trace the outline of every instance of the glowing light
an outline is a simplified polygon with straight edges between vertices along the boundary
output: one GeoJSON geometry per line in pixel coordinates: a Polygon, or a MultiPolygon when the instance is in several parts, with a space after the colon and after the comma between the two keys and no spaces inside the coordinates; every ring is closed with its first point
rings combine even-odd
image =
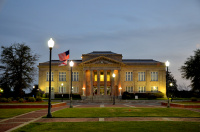
{"type": "Polygon", "coordinates": [[[171,63],[167,60],[165,63],[166,66],[168,67],[170,64],[171,63]]]}
{"type": "Polygon", "coordinates": [[[54,42],[52,38],[50,38],[50,41],[49,39],[48,44],[49,48],[53,48],[54,44],[54,42]]]}
{"type": "Polygon", "coordinates": [[[73,67],[74,63],[73,61],[70,61],[70,67],[73,67]]]}

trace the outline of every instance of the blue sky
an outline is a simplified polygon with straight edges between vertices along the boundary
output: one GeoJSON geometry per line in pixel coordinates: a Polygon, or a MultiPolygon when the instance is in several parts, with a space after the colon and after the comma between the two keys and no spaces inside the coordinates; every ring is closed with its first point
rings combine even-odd
{"type": "Polygon", "coordinates": [[[171,64],[169,68],[177,80],[180,85],[184,84],[188,85],[189,81],[182,79],[179,69],[190,55],[193,55],[193,51],[200,47],[200,0],[0,0],[0,46],[9,46],[14,43],[20,43],[24,42],[32,48],[33,52],[39,54],[40,58],[38,62],[44,62],[49,60],[49,50],[47,44],[47,42],[51,36],[55,41],[55,46],[53,49],[53,55],[52,59],[58,59],[58,54],[70,49],[71,53],[71,59],[80,59],[81,55],[94,51],[111,51],[122,54],[124,59],[152,59],[163,62],[169,60],[171,64]]]}

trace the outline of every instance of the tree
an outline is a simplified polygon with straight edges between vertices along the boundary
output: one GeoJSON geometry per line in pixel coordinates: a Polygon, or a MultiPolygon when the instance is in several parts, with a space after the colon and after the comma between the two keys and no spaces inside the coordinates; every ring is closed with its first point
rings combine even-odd
{"type": "Polygon", "coordinates": [[[198,50],[194,51],[194,56],[190,56],[184,64],[185,65],[181,66],[180,71],[182,72],[182,76],[183,78],[191,80],[191,83],[192,91],[198,91],[199,93],[200,89],[200,49],[196,49],[198,50]]]}
{"type": "Polygon", "coordinates": [[[4,65],[5,69],[1,69],[3,70],[3,72],[0,77],[0,80],[4,80],[5,81],[0,81],[0,84],[3,89],[13,89],[15,94],[15,96],[22,97],[24,92],[23,89],[26,89],[30,87],[30,85],[33,81],[35,69],[34,64],[35,66],[35,62],[39,59],[38,55],[32,53],[30,47],[26,45],[23,42],[22,44],[16,43],[18,44],[14,44],[8,47],[4,47],[4,46],[1,47],[2,49],[0,62],[4,65]]]}
{"type": "Polygon", "coordinates": [[[168,83],[167,81],[168,85],[168,90],[166,91],[170,93],[168,94],[167,92],[167,95],[169,95],[169,97],[175,97],[178,90],[177,88],[178,86],[177,85],[177,81],[174,77],[171,72],[168,72],[168,83]]]}

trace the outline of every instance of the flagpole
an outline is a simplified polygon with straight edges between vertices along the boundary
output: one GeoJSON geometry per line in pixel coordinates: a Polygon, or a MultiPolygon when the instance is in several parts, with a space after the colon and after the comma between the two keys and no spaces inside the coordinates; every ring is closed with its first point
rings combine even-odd
{"type": "MultiPolygon", "coordinates": [[[[69,62],[70,58],[70,55],[68,61],[69,69],[68,67],[69,73],[69,79],[71,77],[70,66],[69,64],[70,60],[69,62]]],[[[70,99],[70,90],[71,84],[69,83],[70,84],[69,91],[69,101],[70,99]]],[[[70,54],[70,48],[69,50],[69,56],[70,54]]]]}

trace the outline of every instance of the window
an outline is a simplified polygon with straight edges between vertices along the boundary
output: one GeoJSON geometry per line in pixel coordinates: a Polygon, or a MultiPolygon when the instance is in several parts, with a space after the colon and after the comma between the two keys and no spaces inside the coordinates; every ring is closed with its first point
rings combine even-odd
{"type": "Polygon", "coordinates": [[[151,81],[158,81],[158,72],[151,72],[151,81]]]}
{"type": "Polygon", "coordinates": [[[133,91],[133,86],[126,86],[126,91],[130,93],[134,92],[133,91]]]}
{"type": "Polygon", "coordinates": [[[151,92],[158,92],[158,87],[156,86],[152,86],[151,88],[151,92]]]}
{"type": "Polygon", "coordinates": [[[132,76],[132,72],[126,72],[126,81],[132,81],[133,80],[132,76]]]}
{"type": "Polygon", "coordinates": [[[107,72],[107,81],[110,81],[110,72],[107,72]]]}
{"type": "Polygon", "coordinates": [[[57,92],[62,93],[66,93],[66,87],[60,86],[59,87],[59,91],[57,92]]]}
{"type": "MultiPolygon", "coordinates": [[[[49,93],[49,87],[46,87],[46,93],[49,93]]],[[[55,87],[51,87],[51,92],[53,92],[54,88],[55,87]]]]}
{"type": "MultiPolygon", "coordinates": [[[[46,81],[49,81],[49,72],[47,72],[46,77],[46,81]]],[[[53,72],[51,72],[51,81],[53,81],[53,72]]]]}
{"type": "Polygon", "coordinates": [[[59,72],[59,81],[66,81],[66,72],[59,72]]]}
{"type": "Polygon", "coordinates": [[[78,93],[79,92],[79,88],[78,87],[74,87],[73,85],[72,90],[73,93],[78,93]]]}
{"type": "Polygon", "coordinates": [[[138,72],[138,81],[145,81],[145,72],[138,72]]]}
{"type": "Polygon", "coordinates": [[[139,92],[141,93],[145,92],[145,86],[139,86],[139,92]]]}
{"type": "Polygon", "coordinates": [[[97,72],[94,72],[94,81],[97,81],[97,72]]]}
{"type": "Polygon", "coordinates": [[[72,81],[79,81],[79,73],[77,72],[72,72],[72,81]]]}
{"type": "Polygon", "coordinates": [[[100,74],[100,81],[104,81],[104,75],[102,71],[100,74]]]}

